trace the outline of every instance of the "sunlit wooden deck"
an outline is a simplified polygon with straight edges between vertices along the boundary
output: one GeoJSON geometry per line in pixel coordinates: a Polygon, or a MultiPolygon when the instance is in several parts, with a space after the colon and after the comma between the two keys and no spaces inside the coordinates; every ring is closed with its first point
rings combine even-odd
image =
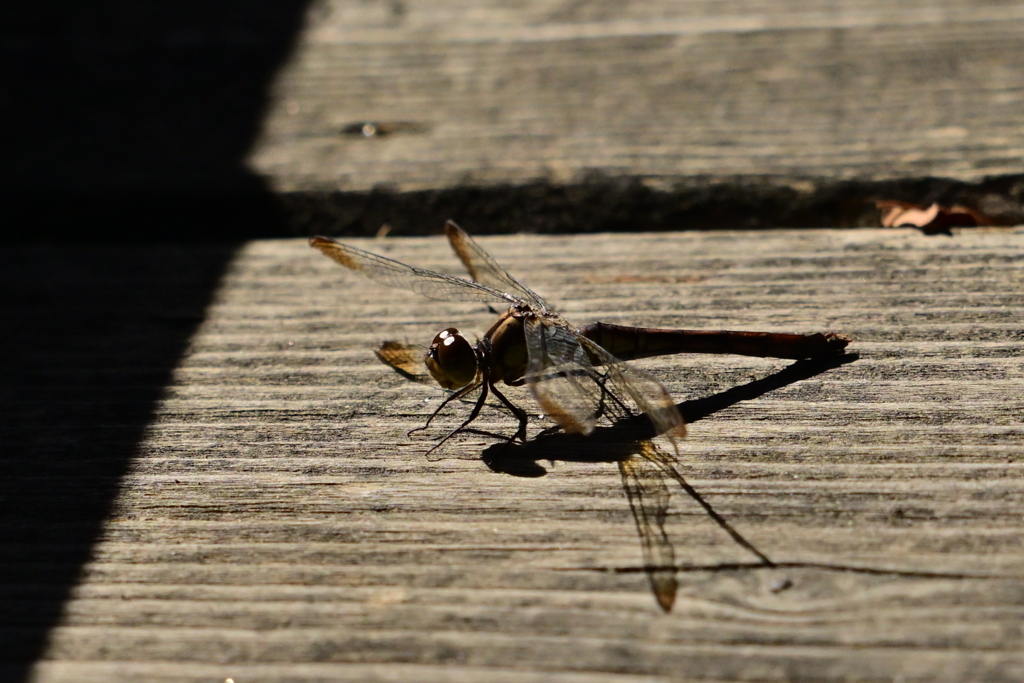
{"type": "MultiPolygon", "coordinates": [[[[1021,372],[1024,232],[1009,230],[966,230],[946,239],[904,230],[834,230],[483,238],[485,247],[573,321],[792,331],[838,330],[855,338],[846,362],[811,365],[740,357],[684,356],[644,361],[695,419],[682,446],[682,472],[713,506],[780,566],[760,569],[677,490],[668,526],[680,564],[680,595],[672,614],[661,614],[646,586],[634,525],[613,464],[541,460],[531,479],[494,472],[480,458],[490,442],[479,437],[456,443],[436,462],[422,457],[430,442],[405,436],[437,406],[442,391],[402,379],[375,360],[371,347],[382,338],[425,342],[442,326],[483,329],[494,316],[479,305],[431,302],[354,277],[298,240],[248,242],[237,251],[125,471],[116,499],[35,673],[37,681],[504,680],[1013,680],[1024,666],[1019,625],[1024,614],[1022,537],[1024,376],[1021,372]]],[[[364,247],[403,261],[458,272],[442,237],[356,241],[364,247]]],[[[488,428],[510,430],[515,426],[495,410],[482,419],[488,428]]],[[[52,359],[57,370],[75,361],[68,355],[52,359]]]]}

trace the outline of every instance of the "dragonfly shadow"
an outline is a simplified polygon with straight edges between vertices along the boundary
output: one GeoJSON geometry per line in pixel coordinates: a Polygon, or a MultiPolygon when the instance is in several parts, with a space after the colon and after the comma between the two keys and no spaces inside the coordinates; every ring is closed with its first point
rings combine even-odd
{"type": "Polygon", "coordinates": [[[683,402],[676,405],[687,423],[693,423],[742,401],[751,400],[794,383],[808,379],[859,359],[859,353],[846,353],[841,355],[801,360],[767,377],[706,397],[683,402]]]}
{"type": "MultiPolygon", "coordinates": [[[[623,461],[638,453],[639,443],[657,436],[646,416],[637,416],[595,429],[590,435],[571,434],[558,431],[543,433],[525,444],[507,442],[492,445],[482,452],[481,459],[493,471],[514,476],[531,478],[543,476],[548,472],[538,461],[588,462],[595,463],[623,461]]],[[[693,423],[740,402],[755,399],[783,387],[802,381],[857,360],[858,354],[848,353],[843,355],[798,361],[787,367],[766,377],[706,397],[680,402],[677,407],[687,423],[693,423]]]]}

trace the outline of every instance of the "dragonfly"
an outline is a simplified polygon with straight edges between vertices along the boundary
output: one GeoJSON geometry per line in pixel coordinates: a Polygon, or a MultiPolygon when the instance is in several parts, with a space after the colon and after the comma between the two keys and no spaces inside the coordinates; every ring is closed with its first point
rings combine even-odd
{"type": "MultiPolygon", "coordinates": [[[[526,386],[543,412],[564,432],[591,435],[601,418],[617,421],[647,416],[656,436],[670,444],[671,454],[650,439],[638,440],[631,452],[618,461],[621,480],[638,530],[645,569],[656,601],[666,613],[671,610],[678,589],[674,551],[664,528],[670,499],[668,483],[673,480],[692,496],[733,539],[768,565],[774,564],[708,506],[679,473],[677,440],[686,436],[686,425],[667,388],[651,374],[630,365],[625,361],[682,352],[721,353],[800,359],[840,354],[851,340],[837,333],[793,334],[729,331],[668,330],[593,323],[576,329],[540,296],[513,277],[452,220],[444,225],[448,242],[471,276],[471,280],[409,265],[322,237],[313,237],[309,244],[347,269],[384,285],[405,289],[434,300],[498,303],[508,307],[474,345],[454,327],[439,331],[422,357],[427,370],[440,386],[452,392],[426,423],[451,402],[480,391],[468,417],[433,448],[462,432],[477,431],[471,428],[492,393],[518,420],[518,428],[511,440],[526,442],[528,415],[499,389],[497,385],[526,386]]],[[[388,364],[410,373],[412,369],[407,347],[396,345],[377,353],[388,364]]]]}

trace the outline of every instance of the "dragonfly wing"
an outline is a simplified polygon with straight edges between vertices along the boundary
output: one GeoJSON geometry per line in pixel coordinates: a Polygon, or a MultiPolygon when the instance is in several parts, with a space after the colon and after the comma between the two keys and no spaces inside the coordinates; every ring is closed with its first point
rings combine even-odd
{"type": "Polygon", "coordinates": [[[542,411],[567,432],[587,434],[592,432],[602,412],[602,377],[593,366],[573,331],[559,320],[541,316],[530,316],[525,319],[525,336],[527,345],[528,361],[525,379],[542,411]]]}
{"type": "MultiPolygon", "coordinates": [[[[621,400],[627,397],[633,402],[638,410],[648,415],[654,426],[657,434],[669,437],[684,437],[686,432],[685,423],[669,392],[659,380],[645,371],[633,367],[618,359],[598,345],[585,337],[577,337],[578,343],[596,364],[603,366],[607,378],[608,390],[615,397],[621,400]]],[[[614,415],[615,405],[609,405],[609,412],[614,415]]]]}
{"type": "Polygon", "coordinates": [[[419,345],[412,345],[394,341],[382,341],[374,351],[377,358],[407,379],[422,383],[432,383],[432,378],[424,370],[424,357],[427,349],[419,345]]]}
{"type": "Polygon", "coordinates": [[[508,303],[516,302],[514,297],[480,283],[426,269],[418,268],[322,237],[315,237],[310,240],[310,245],[345,267],[384,285],[413,291],[431,299],[453,301],[502,301],[508,303]]]}
{"type": "MultiPolygon", "coordinates": [[[[685,479],[678,470],[679,463],[677,459],[656,446],[651,440],[639,442],[640,450],[638,455],[644,459],[649,469],[655,469],[660,471],[663,479],[674,479],[688,495],[708,514],[710,518],[732,538],[736,543],[757,557],[765,566],[774,566],[774,562],[743,536],[704,499],[685,479]]],[[[678,448],[673,438],[668,439],[678,457],[678,448]]]]}
{"type": "Polygon", "coordinates": [[[623,486],[627,495],[640,539],[645,571],[658,604],[666,612],[670,611],[674,603],[678,585],[675,576],[676,572],[674,552],[664,528],[670,496],[660,469],[643,455],[647,450],[657,450],[652,442],[644,441],[639,444],[642,455],[635,455],[619,463],[623,486]]]}
{"type": "Polygon", "coordinates": [[[547,304],[538,295],[514,278],[465,232],[450,219],[445,226],[446,235],[453,250],[463,263],[473,280],[498,290],[510,293],[531,303],[540,308],[547,308],[547,304]]]}
{"type": "Polygon", "coordinates": [[[616,418],[627,418],[635,413],[626,403],[632,403],[639,412],[646,413],[651,420],[657,433],[671,438],[685,436],[685,423],[667,389],[654,377],[621,361],[590,340],[576,334],[567,323],[554,315],[528,317],[525,322],[525,334],[529,359],[526,378],[534,396],[545,412],[566,431],[590,434],[601,414],[616,418]],[[603,366],[601,373],[595,365],[603,366]]]}

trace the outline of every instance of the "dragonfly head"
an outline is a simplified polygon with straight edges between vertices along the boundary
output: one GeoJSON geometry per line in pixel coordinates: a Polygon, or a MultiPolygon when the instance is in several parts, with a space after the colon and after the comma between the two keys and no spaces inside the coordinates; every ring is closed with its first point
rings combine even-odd
{"type": "Polygon", "coordinates": [[[436,334],[424,360],[428,370],[435,380],[445,389],[454,390],[467,386],[475,379],[478,371],[478,364],[476,352],[473,347],[456,328],[448,328],[436,334]]]}

